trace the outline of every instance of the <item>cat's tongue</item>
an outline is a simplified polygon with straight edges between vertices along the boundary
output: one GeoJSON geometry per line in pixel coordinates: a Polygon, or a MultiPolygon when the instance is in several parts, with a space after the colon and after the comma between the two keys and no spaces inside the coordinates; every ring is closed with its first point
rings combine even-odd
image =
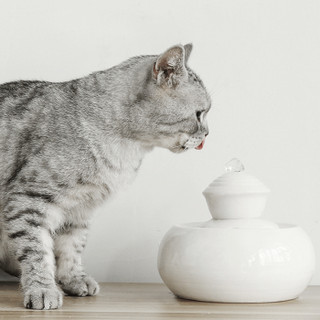
{"type": "Polygon", "coordinates": [[[204,138],[200,145],[199,145],[194,149],[201,150],[203,148],[205,141],[205,140],[204,138]]]}

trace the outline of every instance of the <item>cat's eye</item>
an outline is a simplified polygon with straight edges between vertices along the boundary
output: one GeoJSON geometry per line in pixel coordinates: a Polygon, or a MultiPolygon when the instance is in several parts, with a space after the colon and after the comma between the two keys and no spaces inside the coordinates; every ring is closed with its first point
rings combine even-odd
{"type": "Polygon", "coordinates": [[[200,123],[202,119],[201,120],[203,111],[197,111],[196,114],[197,119],[200,123]]]}

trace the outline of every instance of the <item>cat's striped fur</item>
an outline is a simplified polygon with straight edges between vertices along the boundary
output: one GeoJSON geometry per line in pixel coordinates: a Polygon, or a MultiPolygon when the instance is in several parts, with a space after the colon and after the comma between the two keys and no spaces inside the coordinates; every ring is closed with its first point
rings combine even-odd
{"type": "Polygon", "coordinates": [[[105,71],[94,73],[81,79],[60,83],[33,81],[20,81],[0,85],[0,266],[9,273],[20,276],[24,297],[24,304],[27,308],[42,309],[53,309],[62,306],[62,293],[57,282],[66,294],[82,296],[98,294],[99,288],[97,282],[85,273],[81,263],[81,255],[85,245],[88,226],[93,208],[107,199],[123,185],[134,178],[145,154],[157,146],[167,148],[175,153],[199,146],[208,132],[205,116],[210,107],[210,99],[200,79],[186,64],[192,45],[179,45],[169,49],[160,56],[141,56],[130,59],[119,65],[105,71]]]}

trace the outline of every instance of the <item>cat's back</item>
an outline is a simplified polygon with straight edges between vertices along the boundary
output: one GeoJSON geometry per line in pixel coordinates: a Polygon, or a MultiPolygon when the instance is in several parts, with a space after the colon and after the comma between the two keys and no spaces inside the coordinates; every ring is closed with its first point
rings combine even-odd
{"type": "Polygon", "coordinates": [[[1,99],[5,98],[6,96],[10,96],[19,97],[24,94],[28,93],[31,89],[42,86],[50,84],[51,82],[46,81],[32,80],[19,80],[17,81],[7,82],[0,84],[0,95],[1,99]]]}
{"type": "Polygon", "coordinates": [[[39,81],[22,81],[9,82],[0,85],[0,118],[2,121],[4,116],[6,121],[12,118],[12,117],[20,115],[20,118],[27,109],[31,102],[36,99],[42,96],[46,87],[50,84],[49,82],[39,81]]]}

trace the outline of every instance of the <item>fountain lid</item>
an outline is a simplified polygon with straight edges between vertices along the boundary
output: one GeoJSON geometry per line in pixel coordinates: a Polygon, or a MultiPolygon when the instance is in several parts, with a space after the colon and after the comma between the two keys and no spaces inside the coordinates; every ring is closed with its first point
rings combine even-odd
{"type": "Polygon", "coordinates": [[[206,189],[203,193],[207,201],[208,206],[213,219],[198,226],[203,228],[236,229],[271,229],[279,228],[278,224],[265,220],[259,219],[265,207],[267,196],[270,191],[262,182],[255,177],[244,172],[244,166],[239,160],[234,158],[225,165],[226,173],[214,180],[206,189]]]}
{"type": "Polygon", "coordinates": [[[204,190],[204,194],[212,193],[219,194],[233,194],[256,193],[269,193],[270,191],[260,180],[255,177],[244,172],[244,167],[242,163],[238,159],[234,158],[225,165],[225,171],[227,172],[216,179],[204,190]]]}

